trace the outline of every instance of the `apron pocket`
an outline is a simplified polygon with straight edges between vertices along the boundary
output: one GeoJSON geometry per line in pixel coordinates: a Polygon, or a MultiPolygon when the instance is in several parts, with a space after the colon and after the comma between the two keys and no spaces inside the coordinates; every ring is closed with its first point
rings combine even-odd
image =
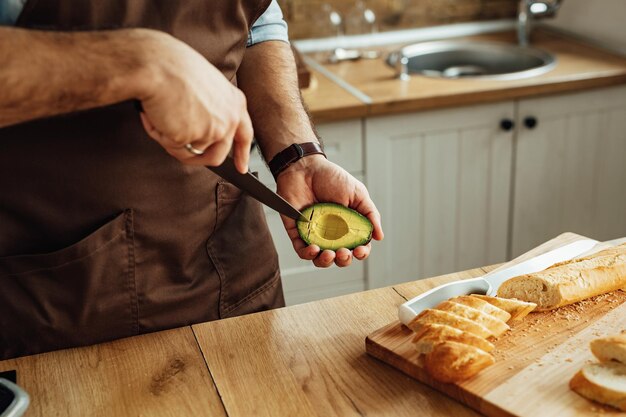
{"type": "Polygon", "coordinates": [[[0,359],[75,346],[87,345],[137,334],[137,299],[135,285],[133,210],[126,210],[114,219],[77,243],[53,253],[30,255],[22,255],[0,258],[0,359]]]}
{"type": "Polygon", "coordinates": [[[207,252],[217,271],[220,279],[220,293],[219,312],[220,318],[235,316],[284,306],[284,300],[278,265],[278,257],[265,218],[261,204],[257,201],[228,182],[219,182],[217,190],[217,228],[207,243],[207,252]]]}

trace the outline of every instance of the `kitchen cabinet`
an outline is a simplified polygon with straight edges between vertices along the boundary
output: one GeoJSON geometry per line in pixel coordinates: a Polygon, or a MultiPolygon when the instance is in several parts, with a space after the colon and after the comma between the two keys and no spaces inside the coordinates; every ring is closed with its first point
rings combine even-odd
{"type": "MultiPolygon", "coordinates": [[[[266,207],[265,211],[266,217],[278,254],[287,305],[291,305],[366,290],[365,269],[365,262],[354,260],[351,266],[344,268],[334,266],[325,269],[317,268],[309,261],[301,260],[295,252],[285,230],[279,215],[266,207]]],[[[324,143],[324,148],[328,159],[340,165],[358,179],[363,181],[363,131],[361,118],[339,122],[320,124],[315,126],[324,143]]],[[[250,171],[257,171],[262,182],[274,189],[276,185],[271,174],[258,154],[254,152],[251,156],[250,171]]]]}
{"type": "Polygon", "coordinates": [[[519,255],[561,233],[569,231],[603,240],[626,236],[626,87],[622,86],[484,105],[370,118],[365,123],[366,180],[370,193],[381,211],[386,237],[383,245],[372,252],[368,267],[368,282],[371,288],[503,261],[519,255]]]}
{"type": "MultiPolygon", "coordinates": [[[[357,119],[318,125],[329,159],[342,166],[366,184],[381,213],[386,237],[382,243],[374,242],[372,254],[366,262],[356,262],[349,268],[319,269],[297,257],[276,213],[267,211],[267,220],[278,250],[287,303],[294,304],[495,263],[503,262],[563,232],[569,231],[603,240],[626,236],[626,86],[489,104],[357,119]]],[[[250,165],[267,185],[276,185],[259,157],[255,155],[250,165]]]]}
{"type": "Polygon", "coordinates": [[[570,231],[602,240],[608,240],[626,235],[626,87],[614,87],[571,94],[522,100],[518,104],[517,136],[512,218],[512,255],[515,256],[564,231],[570,231]]]}
{"type": "Polygon", "coordinates": [[[514,131],[513,126],[515,105],[512,101],[494,104],[371,118],[365,121],[366,180],[369,190],[382,215],[385,238],[383,244],[375,245],[368,262],[368,284],[373,288],[502,261],[506,260],[514,131]]]}

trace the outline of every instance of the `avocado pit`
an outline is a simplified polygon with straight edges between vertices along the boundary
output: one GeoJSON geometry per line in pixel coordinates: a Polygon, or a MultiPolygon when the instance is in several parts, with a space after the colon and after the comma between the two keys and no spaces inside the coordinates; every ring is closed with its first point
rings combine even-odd
{"type": "Polygon", "coordinates": [[[346,221],[338,215],[332,214],[325,214],[319,218],[319,219],[313,226],[315,230],[316,234],[327,240],[337,240],[349,233],[349,227],[346,221]]]}

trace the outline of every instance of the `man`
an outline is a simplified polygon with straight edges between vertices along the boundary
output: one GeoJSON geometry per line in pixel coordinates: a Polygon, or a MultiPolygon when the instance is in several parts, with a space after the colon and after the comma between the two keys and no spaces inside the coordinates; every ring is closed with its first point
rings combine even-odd
{"type": "MultiPolygon", "coordinates": [[[[278,6],[268,0],[93,0],[1,0],[6,27],[0,28],[0,210],[0,359],[87,344],[277,307],[284,304],[276,254],[259,204],[203,167],[219,165],[231,151],[240,172],[246,172],[253,133],[267,162],[295,143],[312,143],[313,152],[278,170],[278,192],[299,209],[318,201],[333,201],[359,210],[374,223],[374,239],[383,239],[379,215],[364,186],[314,150],[317,140],[300,100],[294,64],[278,6]],[[141,102],[141,115],[133,104],[141,102]]],[[[369,256],[370,246],[324,252],[299,240],[293,219],[282,218],[297,254],[321,267],[350,265],[353,256],[361,260],[369,256]]]]}

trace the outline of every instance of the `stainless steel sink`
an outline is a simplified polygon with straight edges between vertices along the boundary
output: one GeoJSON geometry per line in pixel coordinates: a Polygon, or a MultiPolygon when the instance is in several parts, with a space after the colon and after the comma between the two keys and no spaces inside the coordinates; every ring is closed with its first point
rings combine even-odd
{"type": "Polygon", "coordinates": [[[448,78],[469,78],[510,80],[536,76],[550,71],[556,64],[556,58],[547,52],[535,48],[495,42],[457,41],[433,41],[409,45],[391,53],[387,59],[387,63],[396,69],[399,77],[403,79],[409,79],[411,74],[418,74],[431,77],[448,78]]]}

